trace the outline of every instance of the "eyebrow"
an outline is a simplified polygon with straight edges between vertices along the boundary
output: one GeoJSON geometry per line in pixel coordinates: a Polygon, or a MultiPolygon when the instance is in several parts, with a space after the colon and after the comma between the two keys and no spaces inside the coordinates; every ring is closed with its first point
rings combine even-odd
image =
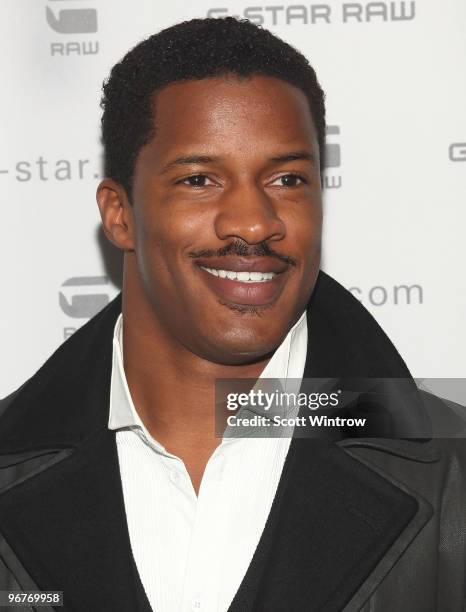
{"type": "MultiPolygon", "coordinates": [[[[191,154],[193,155],[182,156],[178,157],[164,165],[161,171],[162,174],[171,168],[181,165],[208,164],[221,160],[221,157],[215,156],[210,156],[199,154],[191,154]]],[[[269,161],[277,163],[301,160],[309,161],[313,164],[315,164],[315,156],[307,150],[300,150],[298,151],[293,151],[289,152],[269,158],[269,161]]]]}
{"type": "Polygon", "coordinates": [[[175,166],[181,165],[204,164],[212,163],[219,160],[219,157],[215,157],[198,154],[192,154],[194,155],[182,156],[174,159],[163,166],[161,173],[163,173],[175,166]]]}
{"type": "Polygon", "coordinates": [[[315,156],[308,151],[304,150],[299,151],[294,151],[280,155],[270,158],[270,161],[277,162],[284,162],[300,160],[304,160],[309,161],[315,165],[315,156]]]}

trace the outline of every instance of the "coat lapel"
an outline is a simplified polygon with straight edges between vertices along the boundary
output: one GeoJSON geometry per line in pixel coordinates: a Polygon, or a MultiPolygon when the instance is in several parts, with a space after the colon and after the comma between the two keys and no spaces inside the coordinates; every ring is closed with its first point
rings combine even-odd
{"type": "Polygon", "coordinates": [[[0,437],[0,550],[21,587],[64,591],[64,610],[151,610],[139,577],[132,553],[125,513],[115,433],[107,428],[109,404],[113,327],[121,308],[121,300],[116,300],[78,332],[54,354],[38,373],[15,396],[3,416],[0,437]]]}
{"type": "Polygon", "coordinates": [[[431,511],[427,504],[401,488],[359,461],[330,441],[303,439],[293,439],[271,512],[252,562],[229,612],[303,611],[336,612],[343,610],[358,610],[397,560],[400,554],[431,516],[431,511]]]}
{"type": "Polygon", "coordinates": [[[11,546],[32,580],[43,590],[61,590],[64,594],[65,610],[150,610],[140,582],[132,554],[126,520],[114,432],[104,429],[87,438],[78,448],[62,451],[54,462],[35,475],[10,488],[0,496],[0,522],[2,535],[11,546]]]}

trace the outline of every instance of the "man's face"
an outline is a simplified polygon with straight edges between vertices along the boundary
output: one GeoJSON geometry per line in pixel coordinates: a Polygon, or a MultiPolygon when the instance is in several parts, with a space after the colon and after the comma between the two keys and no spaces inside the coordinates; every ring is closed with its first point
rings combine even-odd
{"type": "Polygon", "coordinates": [[[141,149],[135,165],[132,200],[134,225],[135,261],[130,272],[136,274],[157,320],[174,338],[190,351],[210,361],[225,364],[248,363],[265,356],[276,348],[306,306],[318,273],[320,258],[322,211],[318,142],[306,97],[299,89],[272,77],[256,76],[243,81],[231,76],[171,84],[154,96],[156,132],[151,141],[141,149]]]}

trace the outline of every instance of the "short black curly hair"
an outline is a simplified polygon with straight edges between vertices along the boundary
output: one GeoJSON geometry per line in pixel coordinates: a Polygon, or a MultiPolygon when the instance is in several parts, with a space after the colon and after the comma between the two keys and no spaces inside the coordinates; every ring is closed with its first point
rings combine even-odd
{"type": "Polygon", "coordinates": [[[102,136],[105,160],[105,175],[119,182],[131,198],[134,167],[139,151],[152,137],[155,131],[153,116],[153,93],[173,82],[207,78],[231,73],[241,77],[260,75],[277,77],[301,89],[307,97],[319,143],[321,170],[324,166],[325,136],[325,113],[324,94],[319,84],[314,70],[304,56],[290,45],[268,31],[246,20],[227,17],[217,18],[194,19],[177,24],[149,37],[130,50],[112,69],[109,78],[103,83],[102,110],[102,136]]]}

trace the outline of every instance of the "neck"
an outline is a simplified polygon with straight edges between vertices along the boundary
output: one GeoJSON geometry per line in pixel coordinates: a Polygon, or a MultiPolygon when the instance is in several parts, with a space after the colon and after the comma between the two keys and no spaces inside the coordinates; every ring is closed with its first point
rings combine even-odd
{"type": "Polygon", "coordinates": [[[181,455],[180,450],[192,448],[199,456],[204,448],[207,456],[221,442],[220,437],[215,435],[215,380],[221,378],[244,378],[257,379],[271,358],[270,354],[255,362],[239,365],[227,365],[210,362],[191,352],[169,333],[157,318],[148,300],[132,287],[125,274],[123,289],[123,352],[125,373],[135,408],[148,431],[170,452],[181,455]]]}

